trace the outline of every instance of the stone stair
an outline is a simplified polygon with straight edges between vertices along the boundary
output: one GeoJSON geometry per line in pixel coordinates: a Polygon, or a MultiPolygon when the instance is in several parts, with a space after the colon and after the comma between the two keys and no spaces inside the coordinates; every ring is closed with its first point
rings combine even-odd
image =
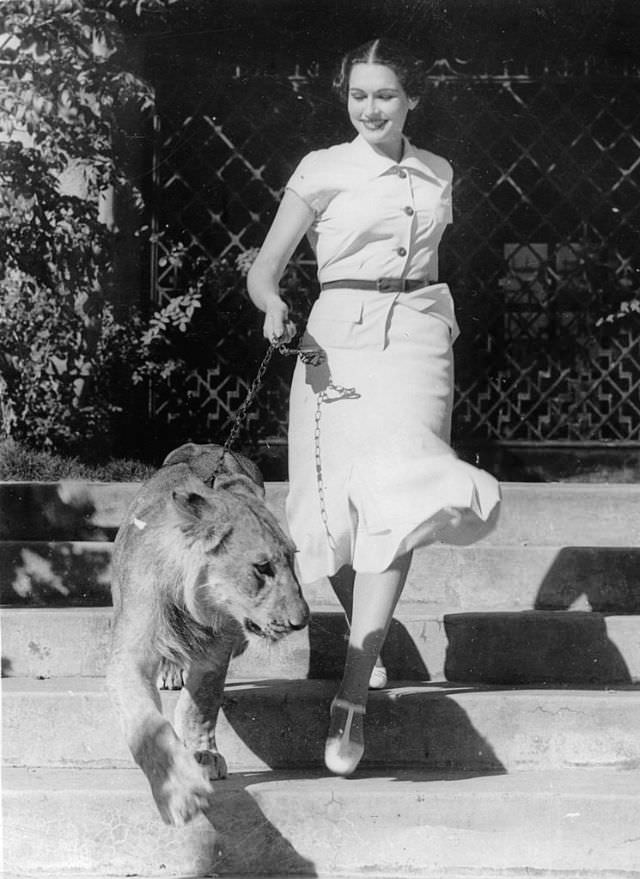
{"type": "MultiPolygon", "coordinates": [[[[111,541],[135,485],[0,485],[0,589],[2,602],[4,879],[138,876],[177,879],[216,875],[424,877],[428,879],[640,877],[640,512],[640,488],[628,485],[505,484],[503,510],[496,532],[472,547],[437,546],[418,552],[384,651],[393,685],[370,696],[365,757],[354,779],[336,779],[324,771],[321,759],[328,707],[345,653],[344,621],[326,583],[318,582],[305,591],[314,612],[309,631],[294,634],[273,649],[261,644],[233,661],[219,724],[219,745],[231,768],[230,778],[217,784],[218,801],[209,814],[183,829],[166,828],[157,815],[145,779],[131,761],[108,703],[103,676],[110,635],[109,576],[111,541]]],[[[268,485],[268,502],[281,518],[286,485],[268,485]]],[[[178,693],[162,692],[163,707],[170,715],[178,693]]]]}

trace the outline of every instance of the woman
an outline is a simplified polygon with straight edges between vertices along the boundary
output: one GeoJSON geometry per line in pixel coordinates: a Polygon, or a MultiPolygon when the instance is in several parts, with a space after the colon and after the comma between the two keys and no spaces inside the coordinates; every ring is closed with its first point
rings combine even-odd
{"type": "Polygon", "coordinates": [[[452,346],[457,330],[449,287],[438,282],[437,248],[445,227],[451,220],[451,167],[442,157],[414,147],[402,133],[408,113],[417,106],[424,82],[420,63],[395,43],[378,39],[346,55],[334,84],[358,134],[353,141],[310,153],[301,162],[289,181],[277,214],[247,280],[252,301],[265,313],[264,336],[272,342],[289,341],[295,332],[277,285],[302,235],[307,234],[317,257],[321,293],[310,315],[302,347],[320,350],[323,362],[297,363],[290,399],[288,523],[297,548],[302,583],[327,575],[350,620],[350,632],[343,678],[331,708],[324,762],[331,771],[344,776],[353,773],[364,753],[364,717],[369,687],[386,686],[386,675],[379,656],[397,602],[405,582],[414,547],[436,541],[469,542],[489,527],[499,500],[499,488],[491,476],[458,460],[449,445],[453,384],[452,346]]]}

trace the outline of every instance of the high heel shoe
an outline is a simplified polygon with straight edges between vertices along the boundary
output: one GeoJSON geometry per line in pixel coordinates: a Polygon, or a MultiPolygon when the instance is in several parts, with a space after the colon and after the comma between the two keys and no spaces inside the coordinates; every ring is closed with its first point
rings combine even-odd
{"type": "Polygon", "coordinates": [[[324,759],[326,767],[336,775],[345,776],[352,774],[357,767],[363,755],[365,748],[363,742],[355,742],[351,740],[351,730],[355,714],[364,715],[366,711],[365,707],[337,697],[331,702],[330,715],[332,719],[336,710],[343,710],[347,712],[346,722],[343,727],[339,727],[337,735],[328,737],[326,741],[324,759]]]}

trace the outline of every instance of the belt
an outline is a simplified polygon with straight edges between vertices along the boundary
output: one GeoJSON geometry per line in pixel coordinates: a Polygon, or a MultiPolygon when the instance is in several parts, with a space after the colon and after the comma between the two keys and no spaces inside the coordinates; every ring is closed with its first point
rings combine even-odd
{"type": "Polygon", "coordinates": [[[342,288],[364,290],[376,290],[380,292],[408,292],[435,283],[429,280],[423,279],[389,278],[380,278],[376,280],[346,279],[340,279],[321,283],[321,290],[337,288],[342,288]]]}

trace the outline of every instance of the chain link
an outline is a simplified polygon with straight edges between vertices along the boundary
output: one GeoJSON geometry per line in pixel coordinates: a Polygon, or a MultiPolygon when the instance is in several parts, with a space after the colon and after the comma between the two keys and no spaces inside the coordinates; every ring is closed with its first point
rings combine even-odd
{"type": "Polygon", "coordinates": [[[326,493],[323,473],[321,451],[321,432],[320,428],[323,404],[343,399],[356,399],[359,395],[354,388],[349,388],[338,385],[330,381],[326,389],[318,393],[316,404],[314,436],[315,471],[320,507],[320,514],[330,547],[335,551],[336,543],[330,531],[326,500],[326,493]],[[330,398],[329,393],[333,392],[336,396],[330,398]]]}
{"type": "Polygon", "coordinates": [[[315,463],[316,480],[320,506],[320,514],[330,547],[334,551],[336,547],[335,541],[330,530],[326,502],[325,490],[322,467],[320,437],[320,425],[322,413],[322,406],[326,401],[328,391],[324,390],[317,395],[314,435],[315,463]]]}
{"type": "Polygon", "coordinates": [[[317,366],[322,364],[326,358],[325,352],[320,348],[311,347],[305,348],[301,347],[294,349],[289,348],[285,343],[278,346],[278,352],[284,356],[299,356],[301,361],[308,365],[317,366]]]}

